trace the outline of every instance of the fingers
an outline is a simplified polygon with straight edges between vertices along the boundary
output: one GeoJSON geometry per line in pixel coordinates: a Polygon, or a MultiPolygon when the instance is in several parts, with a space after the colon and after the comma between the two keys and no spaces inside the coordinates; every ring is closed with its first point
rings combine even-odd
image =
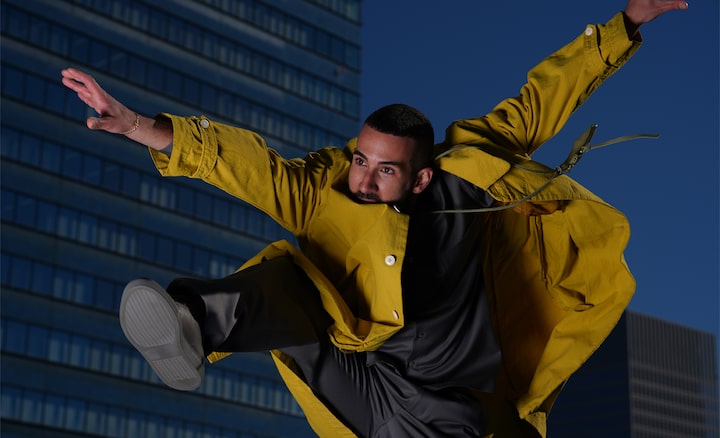
{"type": "Polygon", "coordinates": [[[111,132],[116,129],[116,118],[112,115],[105,117],[107,113],[114,114],[111,108],[111,100],[97,83],[92,76],[73,68],[66,68],[61,71],[63,85],[77,93],[78,98],[87,105],[95,110],[101,116],[87,118],[86,123],[87,127],[92,130],[105,130],[111,132]]]}
{"type": "Polygon", "coordinates": [[[113,133],[120,133],[127,132],[128,119],[135,120],[135,113],[130,110],[104,91],[98,84],[92,76],[76,69],[70,68],[66,68],[61,71],[63,85],[77,93],[78,98],[96,112],[98,116],[86,118],[86,123],[87,127],[92,130],[102,130],[113,133]]]}
{"type": "MultiPolygon", "coordinates": [[[[71,68],[66,68],[61,71],[63,85],[75,92],[80,100],[101,115],[105,112],[110,104],[107,94],[104,91],[97,83],[93,77],[79,70],[71,68]]],[[[97,126],[97,122],[92,122],[88,121],[88,127],[91,129],[100,129],[91,126],[97,126]]]]}
{"type": "Polygon", "coordinates": [[[63,85],[72,90],[72,91],[79,92],[87,88],[85,86],[84,84],[73,79],[67,77],[63,77],[62,80],[63,85]]]}
{"type": "Polygon", "coordinates": [[[99,94],[103,92],[102,88],[98,84],[92,76],[78,70],[72,68],[68,68],[61,71],[63,85],[72,90],[79,93],[84,92],[91,94],[99,94]]]}
{"type": "Polygon", "coordinates": [[[689,6],[687,2],[683,1],[673,1],[666,4],[662,7],[657,15],[660,15],[667,12],[674,10],[683,10],[688,9],[689,6]]]}
{"type": "Polygon", "coordinates": [[[62,84],[71,90],[77,93],[78,97],[86,104],[91,107],[94,106],[92,100],[92,93],[87,84],[91,78],[87,75],[83,74],[75,69],[65,69],[61,71],[62,77],[62,84]]]}
{"type": "Polygon", "coordinates": [[[85,87],[84,79],[88,78],[81,78],[80,72],[74,69],[69,68],[61,70],[62,79],[62,83],[66,86],[74,91],[76,91],[81,88],[85,87]]]}
{"type": "Polygon", "coordinates": [[[67,68],[60,71],[63,77],[63,82],[66,79],[79,82],[85,84],[93,83],[97,85],[92,76],[89,75],[79,70],[72,68],[67,68]]]}
{"type": "Polygon", "coordinates": [[[670,11],[677,10],[684,10],[689,8],[688,2],[684,1],[673,1],[669,3],[657,13],[655,17],[656,17],[670,11]]]}

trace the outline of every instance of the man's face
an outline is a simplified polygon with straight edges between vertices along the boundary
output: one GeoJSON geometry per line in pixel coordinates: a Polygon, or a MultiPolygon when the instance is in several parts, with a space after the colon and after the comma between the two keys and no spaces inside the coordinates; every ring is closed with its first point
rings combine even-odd
{"type": "Polygon", "coordinates": [[[382,133],[366,125],[361,130],[358,136],[357,147],[353,155],[348,180],[350,191],[356,198],[364,202],[379,203],[390,203],[402,200],[410,193],[420,193],[427,184],[420,181],[422,172],[413,172],[411,162],[415,148],[415,140],[408,138],[382,133]]]}

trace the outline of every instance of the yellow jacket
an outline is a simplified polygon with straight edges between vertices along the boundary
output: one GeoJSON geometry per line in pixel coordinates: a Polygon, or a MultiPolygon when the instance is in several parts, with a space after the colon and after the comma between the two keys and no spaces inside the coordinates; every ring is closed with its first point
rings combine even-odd
{"type": "MultiPolygon", "coordinates": [[[[634,290],[634,282],[622,254],[629,237],[629,225],[622,214],[566,176],[561,176],[519,207],[487,214],[489,239],[486,250],[485,275],[495,329],[504,358],[497,393],[484,395],[490,421],[488,436],[517,436],[523,419],[544,436],[546,416],[562,385],[600,345],[619,319],[634,290]]],[[[319,288],[324,306],[335,322],[328,332],[333,343],[345,351],[374,350],[404,325],[401,280],[409,218],[386,205],[357,204],[347,196],[347,176],[354,139],[343,149],[329,147],[310,154],[303,159],[283,159],[256,134],[198,117],[181,117],[164,114],[173,122],[174,144],[171,158],[151,150],[156,166],[163,175],[198,177],[263,210],[297,237],[301,251],[284,241],[274,242],[240,269],[279,255],[290,254],[319,288]]],[[[621,13],[604,25],[588,26],[583,34],[531,70],[519,96],[503,101],[489,114],[481,118],[458,121],[447,128],[445,141],[438,146],[440,168],[483,188],[501,204],[520,200],[544,183],[549,176],[527,170],[538,165],[527,158],[534,150],[559,131],[572,112],[637,50],[640,42],[628,40],[621,13]]],[[[351,432],[323,405],[295,372],[292,359],[275,350],[271,353],[285,382],[304,411],[311,426],[322,437],[352,436],[351,432]]],[[[213,353],[211,361],[222,356],[213,353]]]]}

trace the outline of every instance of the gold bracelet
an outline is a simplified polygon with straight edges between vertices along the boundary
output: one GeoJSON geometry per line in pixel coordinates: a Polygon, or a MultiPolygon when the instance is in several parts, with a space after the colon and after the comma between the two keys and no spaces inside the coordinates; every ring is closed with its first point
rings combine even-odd
{"type": "Polygon", "coordinates": [[[122,135],[128,135],[136,131],[139,127],[140,120],[140,116],[138,113],[134,113],[136,117],[132,128],[126,132],[123,132],[122,135]]]}

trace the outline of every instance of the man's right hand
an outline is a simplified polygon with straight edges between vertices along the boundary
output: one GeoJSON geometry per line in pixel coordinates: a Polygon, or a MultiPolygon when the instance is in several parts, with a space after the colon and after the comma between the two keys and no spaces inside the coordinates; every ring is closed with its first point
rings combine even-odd
{"type": "Polygon", "coordinates": [[[133,140],[157,150],[164,150],[173,142],[173,131],[170,122],[157,120],[141,116],[128,108],[103,90],[91,75],[72,68],[68,68],[61,71],[63,84],[68,88],[76,92],[80,99],[98,113],[98,117],[89,117],[86,122],[88,128],[94,130],[103,130],[111,133],[124,135],[133,140]]]}

